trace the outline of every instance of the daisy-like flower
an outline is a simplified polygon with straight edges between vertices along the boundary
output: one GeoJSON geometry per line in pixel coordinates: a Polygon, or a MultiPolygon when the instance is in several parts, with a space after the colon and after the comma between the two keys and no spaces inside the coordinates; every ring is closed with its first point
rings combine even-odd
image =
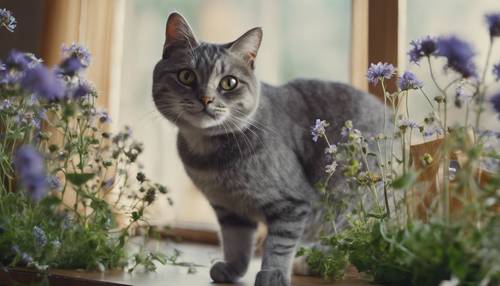
{"type": "Polygon", "coordinates": [[[333,174],[335,172],[338,165],[337,162],[333,161],[332,163],[325,166],[325,173],[329,174],[333,174]]]}
{"type": "Polygon", "coordinates": [[[0,27],[5,27],[8,31],[13,32],[17,25],[17,21],[16,20],[13,16],[11,12],[11,11],[4,9],[0,9],[0,27]]]}
{"type": "Polygon", "coordinates": [[[408,128],[417,128],[419,127],[417,123],[415,121],[407,119],[400,119],[397,124],[398,128],[404,132],[408,128]]]}
{"type": "Polygon", "coordinates": [[[410,44],[411,48],[408,54],[410,58],[410,62],[417,64],[419,63],[420,59],[424,57],[428,57],[434,54],[437,50],[437,44],[436,39],[429,36],[423,38],[411,41],[410,44]]]}
{"type": "Polygon", "coordinates": [[[492,13],[485,15],[485,17],[489,30],[491,38],[500,36],[500,13],[498,12],[496,13],[492,13]]]}
{"type": "Polygon", "coordinates": [[[59,177],[54,175],[55,176],[51,176],[47,177],[47,183],[49,188],[53,190],[60,191],[62,188],[62,183],[59,177]]]}
{"type": "Polygon", "coordinates": [[[404,90],[417,89],[423,87],[423,82],[418,79],[413,73],[409,71],[405,71],[401,76],[398,81],[398,85],[401,90],[404,91],[404,90]]]}
{"type": "Polygon", "coordinates": [[[40,248],[46,245],[47,243],[47,237],[44,231],[40,227],[36,226],[34,226],[32,231],[33,233],[33,238],[34,236],[36,246],[40,248]]]}
{"type": "Polygon", "coordinates": [[[422,132],[422,136],[423,134],[424,138],[428,138],[435,135],[438,136],[443,134],[443,132],[442,128],[434,126],[432,126],[427,128],[422,132]]]}
{"type": "Polygon", "coordinates": [[[393,65],[391,64],[378,62],[377,64],[371,64],[367,72],[366,76],[369,82],[375,85],[376,85],[379,80],[384,79],[390,79],[395,73],[395,69],[393,65]]]}
{"type": "Polygon", "coordinates": [[[438,50],[436,55],[443,57],[447,59],[446,67],[451,69],[462,75],[465,78],[476,76],[476,69],[475,65],[472,60],[475,55],[475,53],[469,43],[462,40],[455,36],[450,36],[446,37],[440,37],[437,42],[438,50]]]}
{"type": "Polygon", "coordinates": [[[329,126],[329,123],[324,120],[316,119],[314,126],[311,129],[312,140],[315,142],[321,137],[325,135],[326,130],[325,128],[329,126]]]}
{"type": "Polygon", "coordinates": [[[465,102],[466,103],[472,96],[472,94],[464,89],[463,86],[460,86],[456,89],[455,94],[455,102],[454,102],[456,107],[461,108],[465,102]]]}
{"type": "Polygon", "coordinates": [[[62,50],[64,56],[68,58],[72,58],[71,57],[79,59],[81,64],[85,68],[89,66],[91,58],[91,55],[87,48],[74,42],[69,46],[63,45],[62,50]]]}

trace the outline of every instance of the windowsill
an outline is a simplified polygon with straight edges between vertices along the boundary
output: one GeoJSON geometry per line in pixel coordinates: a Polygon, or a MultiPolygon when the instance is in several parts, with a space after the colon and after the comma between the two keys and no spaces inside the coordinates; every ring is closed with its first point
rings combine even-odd
{"type": "MultiPolygon", "coordinates": [[[[221,259],[221,254],[218,247],[204,244],[186,243],[178,243],[162,241],[152,243],[151,247],[158,247],[171,254],[174,248],[178,249],[183,253],[178,261],[196,263],[204,266],[196,268],[197,272],[189,275],[186,267],[167,265],[159,265],[156,272],[144,272],[139,269],[131,273],[124,271],[111,271],[106,273],[85,271],[69,270],[56,270],[52,271],[51,285],[68,285],[67,283],[80,286],[101,285],[117,285],[166,286],[170,285],[183,286],[190,286],[194,285],[199,286],[220,285],[212,283],[209,274],[209,266],[212,261],[221,259]]],[[[318,278],[295,276],[292,281],[292,285],[297,286],[331,285],[332,286],[355,286],[374,285],[367,281],[359,278],[354,275],[348,275],[347,279],[333,283],[324,281],[318,278]]],[[[255,276],[259,269],[260,265],[260,258],[254,258],[247,274],[243,277],[239,283],[234,285],[243,286],[250,286],[254,285],[255,276]]],[[[0,284],[8,283],[5,279],[0,270],[0,284]]],[[[234,284],[222,284],[225,285],[232,285],[234,284]]]]}

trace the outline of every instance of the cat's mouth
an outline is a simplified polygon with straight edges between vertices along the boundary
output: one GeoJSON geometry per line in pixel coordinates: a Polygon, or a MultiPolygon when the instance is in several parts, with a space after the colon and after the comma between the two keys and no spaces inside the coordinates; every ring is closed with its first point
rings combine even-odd
{"type": "Polygon", "coordinates": [[[215,127],[223,124],[227,117],[228,117],[229,113],[227,109],[206,106],[201,109],[197,110],[191,110],[190,112],[186,112],[185,118],[189,123],[195,127],[203,129],[215,127]]]}

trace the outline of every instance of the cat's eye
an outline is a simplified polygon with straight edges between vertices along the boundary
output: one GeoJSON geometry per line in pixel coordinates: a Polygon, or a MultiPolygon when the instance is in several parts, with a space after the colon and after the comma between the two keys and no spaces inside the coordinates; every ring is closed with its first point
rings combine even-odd
{"type": "Polygon", "coordinates": [[[220,88],[226,91],[228,91],[232,90],[237,87],[238,83],[238,79],[233,76],[225,76],[220,82],[220,88]]]}
{"type": "Polygon", "coordinates": [[[178,79],[182,84],[187,85],[192,85],[194,82],[196,77],[193,71],[187,69],[183,69],[178,72],[178,79]]]}

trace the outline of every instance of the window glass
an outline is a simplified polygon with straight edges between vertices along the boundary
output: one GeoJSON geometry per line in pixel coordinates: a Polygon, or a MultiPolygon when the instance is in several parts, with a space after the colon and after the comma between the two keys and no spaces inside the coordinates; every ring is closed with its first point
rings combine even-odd
{"type": "MultiPolygon", "coordinates": [[[[500,2],[496,0],[483,0],[479,1],[461,0],[407,0],[407,8],[406,47],[409,47],[410,40],[426,36],[455,35],[473,44],[476,53],[475,62],[480,69],[481,74],[484,67],[489,43],[489,35],[484,15],[489,12],[500,12],[500,2]]],[[[437,94],[437,89],[433,86],[427,63],[423,61],[419,66],[407,62],[407,68],[415,72],[417,76],[425,82],[425,89],[432,97],[437,94]]],[[[415,92],[409,101],[413,114],[421,119],[429,112],[428,104],[423,96],[415,92]]],[[[433,60],[433,68],[442,87],[457,77],[453,72],[443,73],[441,69],[444,62],[433,60]]],[[[498,122],[491,109],[487,109],[484,115],[483,127],[491,129],[498,128],[498,122]]],[[[464,109],[453,108],[453,97],[450,101],[452,108],[450,115],[452,121],[463,123],[465,118],[464,109]]],[[[487,72],[487,81],[494,82],[491,73],[491,62],[500,62],[500,43],[497,43],[492,52],[490,68],[487,72]]],[[[490,93],[500,89],[499,84],[492,84],[489,89],[490,93]]]]}
{"type": "Polygon", "coordinates": [[[198,38],[205,41],[222,43],[234,40],[252,27],[261,26],[265,33],[256,64],[256,73],[261,80],[274,84],[280,84],[297,77],[309,77],[348,82],[350,33],[350,0],[339,0],[335,1],[323,0],[316,1],[298,0],[285,1],[226,0],[132,0],[126,2],[122,76],[119,102],[118,125],[127,124],[131,126],[137,138],[143,141],[146,147],[144,160],[147,175],[167,185],[171,192],[174,202],[173,210],[169,212],[165,202],[160,202],[153,218],[159,223],[174,222],[183,226],[204,227],[214,224],[214,216],[204,198],[197,192],[185,173],[175,149],[176,129],[155,110],[151,97],[152,72],[154,65],[160,58],[163,44],[166,18],[171,11],[178,11],[188,20],[198,38]]]}

